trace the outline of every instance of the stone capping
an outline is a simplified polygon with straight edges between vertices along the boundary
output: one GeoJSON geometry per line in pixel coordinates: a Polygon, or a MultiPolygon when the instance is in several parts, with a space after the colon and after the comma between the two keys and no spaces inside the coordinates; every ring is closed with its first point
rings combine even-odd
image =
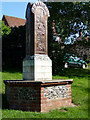
{"type": "Polygon", "coordinates": [[[22,80],[4,80],[5,85],[12,86],[25,86],[38,85],[42,87],[43,86],[48,86],[46,85],[50,86],[55,85],[59,85],[72,84],[73,83],[73,79],[66,79],[68,80],[61,79],[57,79],[55,80],[54,78],[53,80],[45,81],[36,81],[22,80]]]}

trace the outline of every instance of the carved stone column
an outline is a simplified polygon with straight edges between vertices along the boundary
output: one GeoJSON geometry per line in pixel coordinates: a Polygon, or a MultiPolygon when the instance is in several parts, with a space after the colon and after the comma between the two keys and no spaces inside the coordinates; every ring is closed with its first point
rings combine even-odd
{"type": "Polygon", "coordinates": [[[27,7],[26,14],[26,57],[23,61],[23,79],[26,80],[42,81],[43,80],[52,80],[52,62],[48,56],[48,38],[48,30],[47,20],[50,15],[48,9],[44,3],[40,1],[37,2],[33,4],[33,5],[29,3],[27,7]]]}

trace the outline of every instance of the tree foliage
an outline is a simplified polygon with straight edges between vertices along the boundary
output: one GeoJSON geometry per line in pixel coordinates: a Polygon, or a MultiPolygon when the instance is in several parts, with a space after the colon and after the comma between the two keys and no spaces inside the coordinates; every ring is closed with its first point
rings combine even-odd
{"type": "Polygon", "coordinates": [[[4,23],[5,22],[0,20],[0,28],[2,28],[1,33],[2,37],[3,35],[7,35],[11,32],[11,28],[10,27],[5,25],[4,23]]]}
{"type": "Polygon", "coordinates": [[[83,60],[86,60],[85,55],[89,50],[90,45],[89,44],[89,40],[88,38],[88,42],[83,39],[82,41],[77,41],[76,38],[77,40],[76,32],[77,34],[80,29],[84,30],[83,31],[83,32],[84,37],[86,33],[85,33],[86,31],[88,35],[89,33],[89,28],[90,30],[88,23],[89,25],[89,3],[87,2],[83,3],[85,2],[48,2],[46,3],[48,7],[50,12],[49,25],[49,55],[51,58],[53,62],[53,72],[55,73],[59,72],[59,70],[63,68],[63,58],[66,53],[68,53],[75,54],[83,59],[83,56],[85,59],[83,60]],[[54,19],[55,21],[55,26],[57,34],[61,35],[61,39],[63,42],[59,44],[56,43],[53,39],[52,22],[54,19]],[[68,42],[70,44],[64,44],[66,41],[66,43],[68,42]],[[67,38],[70,37],[70,39],[67,38]]]}
{"type": "Polygon", "coordinates": [[[84,31],[88,30],[86,31],[89,32],[89,25],[88,27],[89,21],[89,3],[87,2],[83,3],[85,2],[48,2],[46,3],[48,7],[50,12],[50,16],[49,21],[50,26],[52,26],[52,21],[55,20],[56,27],[57,33],[59,33],[61,36],[63,41],[67,40],[67,36],[68,37],[71,35],[73,35],[72,42],[73,42],[76,33],[78,33],[78,31],[81,27],[84,31]]]}
{"type": "Polygon", "coordinates": [[[22,68],[22,62],[25,56],[25,49],[26,43],[25,45],[26,41],[25,42],[26,38],[26,26],[20,26],[19,28],[15,27],[11,30],[10,34],[6,35],[3,35],[2,38],[2,48],[3,56],[2,54],[3,62],[4,64],[10,66],[8,67],[13,67],[22,68]]]}

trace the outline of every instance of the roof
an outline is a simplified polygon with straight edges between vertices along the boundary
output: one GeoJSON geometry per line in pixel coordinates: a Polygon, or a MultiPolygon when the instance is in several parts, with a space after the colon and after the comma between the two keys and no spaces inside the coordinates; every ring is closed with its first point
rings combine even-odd
{"type": "Polygon", "coordinates": [[[10,27],[14,27],[17,26],[15,27],[24,26],[26,22],[26,20],[24,19],[15,17],[4,15],[3,16],[2,20],[7,22],[7,25],[10,27]]]}

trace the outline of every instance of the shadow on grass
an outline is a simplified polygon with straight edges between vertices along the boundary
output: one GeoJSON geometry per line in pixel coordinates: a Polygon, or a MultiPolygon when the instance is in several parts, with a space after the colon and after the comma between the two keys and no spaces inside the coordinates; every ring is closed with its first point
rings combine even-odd
{"type": "Polygon", "coordinates": [[[2,109],[9,109],[9,103],[8,105],[7,99],[5,94],[1,94],[2,96],[2,109]]]}
{"type": "Polygon", "coordinates": [[[18,68],[5,66],[2,66],[2,72],[8,72],[13,73],[18,72],[22,73],[22,68],[18,68]]]}
{"type": "Polygon", "coordinates": [[[85,69],[75,68],[69,68],[65,69],[62,69],[57,75],[71,78],[74,77],[80,77],[78,78],[83,77],[89,77],[90,75],[90,70],[89,69],[85,69]]]}
{"type": "MultiPolygon", "coordinates": [[[[65,68],[67,69],[63,68],[59,70],[57,70],[59,71],[53,74],[55,77],[57,75],[71,78],[74,77],[85,77],[90,76],[90,69],[74,68],[65,68]]],[[[5,66],[2,67],[2,72],[8,72],[13,73],[18,72],[22,73],[22,68],[16,68],[5,66]]],[[[52,68],[53,70],[53,67],[52,68]]]]}

